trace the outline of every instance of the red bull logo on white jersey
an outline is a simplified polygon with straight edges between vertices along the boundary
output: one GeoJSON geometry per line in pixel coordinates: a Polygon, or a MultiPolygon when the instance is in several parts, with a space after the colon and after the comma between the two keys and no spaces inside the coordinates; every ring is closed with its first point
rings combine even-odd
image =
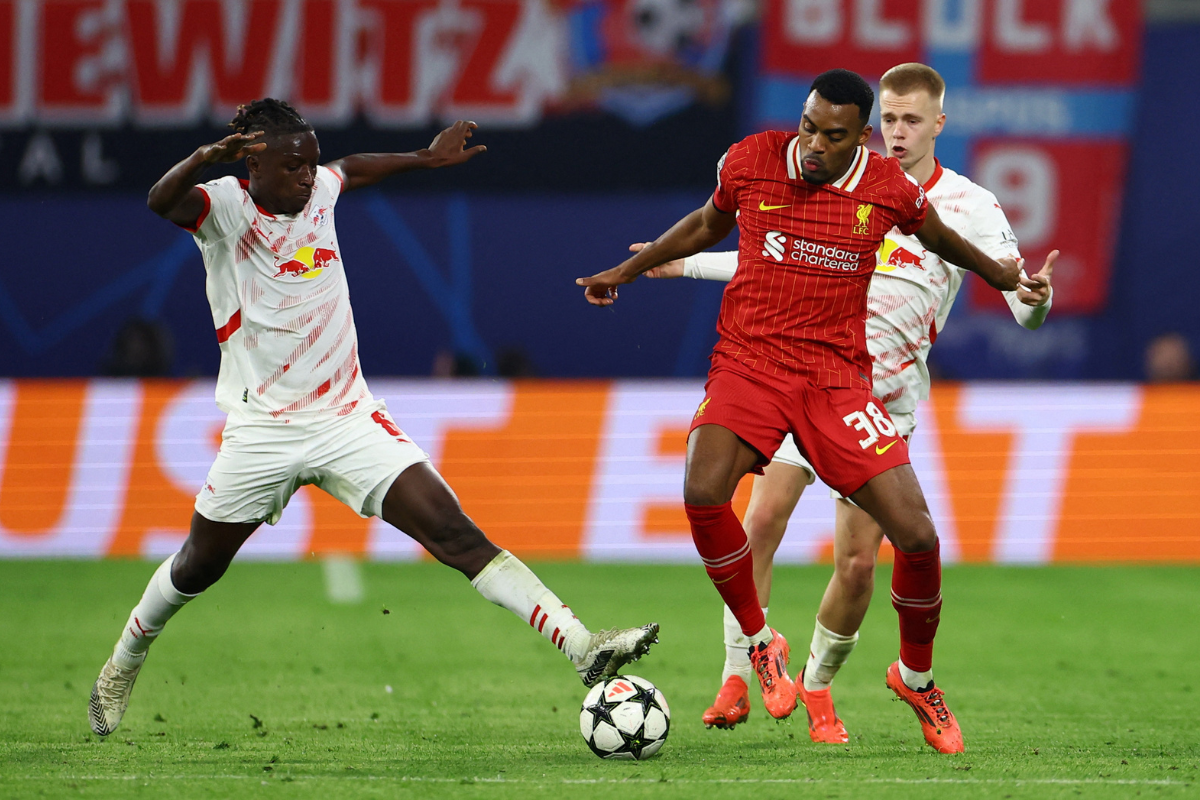
{"type": "Polygon", "coordinates": [[[308,279],[314,278],[335,261],[340,260],[335,250],[327,248],[302,247],[298,250],[288,259],[276,256],[276,265],[277,271],[273,277],[296,276],[308,279]]]}
{"type": "Polygon", "coordinates": [[[911,267],[924,271],[923,259],[926,253],[923,249],[920,255],[915,254],[888,236],[884,240],[877,254],[877,271],[886,272],[892,272],[896,270],[911,267]]]}

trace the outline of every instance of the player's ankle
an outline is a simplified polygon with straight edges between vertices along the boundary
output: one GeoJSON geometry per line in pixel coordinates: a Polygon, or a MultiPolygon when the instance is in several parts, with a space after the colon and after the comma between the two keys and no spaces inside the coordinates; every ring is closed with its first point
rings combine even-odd
{"type": "Polygon", "coordinates": [[[934,681],[932,668],[925,671],[916,671],[909,668],[901,660],[899,663],[899,671],[904,684],[911,690],[920,692],[925,691],[932,687],[934,681]]]}
{"type": "Polygon", "coordinates": [[[143,663],[149,650],[143,650],[140,652],[134,652],[123,646],[123,643],[118,642],[113,652],[112,659],[114,664],[123,669],[135,669],[143,663]]]}
{"type": "Polygon", "coordinates": [[[773,631],[765,623],[761,630],[754,634],[747,637],[752,648],[756,648],[761,644],[770,644],[774,637],[773,631]]]}

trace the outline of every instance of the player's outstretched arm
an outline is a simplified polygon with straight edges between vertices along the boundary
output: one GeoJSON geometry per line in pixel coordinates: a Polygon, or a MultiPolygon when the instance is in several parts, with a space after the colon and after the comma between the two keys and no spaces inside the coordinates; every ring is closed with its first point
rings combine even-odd
{"type": "Polygon", "coordinates": [[[329,163],[327,167],[339,173],[343,179],[342,193],[375,184],[392,175],[413,170],[439,168],[461,164],[486,151],[486,146],[478,145],[467,149],[466,144],[478,126],[473,122],[460,120],[438,134],[428,148],[408,153],[368,153],[351,155],[329,163]]]}
{"type": "Polygon", "coordinates": [[[736,223],[735,215],[718,211],[710,199],[704,206],[683,218],[657,239],[644,247],[620,265],[590,277],[577,279],[577,285],[586,287],[585,298],[591,304],[601,306],[611,305],[617,297],[617,286],[631,282],[652,268],[693,255],[722,241],[733,229],[736,223]]]}
{"type": "Polygon", "coordinates": [[[154,213],[179,225],[190,228],[194,227],[204,209],[205,199],[203,192],[196,185],[205,169],[214,163],[230,163],[266,148],[266,143],[253,141],[261,136],[261,131],[248,134],[235,133],[215,143],[200,147],[192,154],[172,167],[150,190],[146,204],[154,213]]]}
{"type": "Polygon", "coordinates": [[[934,208],[929,206],[924,223],[914,234],[923,245],[946,261],[979,274],[990,286],[1003,291],[1015,291],[1020,284],[1020,264],[1017,259],[1003,258],[996,262],[955,231],[944,224],[934,208]]]}
{"type": "Polygon", "coordinates": [[[1060,252],[1056,250],[1048,254],[1042,270],[1031,276],[1027,275],[1023,268],[1020,273],[1020,285],[1016,291],[1002,293],[1016,321],[1023,327],[1030,330],[1036,330],[1043,324],[1050,310],[1052,298],[1051,276],[1054,263],[1060,252]]]}
{"type": "MultiPolygon", "coordinates": [[[[686,258],[673,260],[644,272],[644,276],[650,278],[672,278],[685,277],[702,280],[712,280],[726,282],[731,281],[737,270],[738,251],[702,252],[686,258]]],[[[649,243],[636,243],[629,246],[631,252],[638,252],[649,243]]]]}

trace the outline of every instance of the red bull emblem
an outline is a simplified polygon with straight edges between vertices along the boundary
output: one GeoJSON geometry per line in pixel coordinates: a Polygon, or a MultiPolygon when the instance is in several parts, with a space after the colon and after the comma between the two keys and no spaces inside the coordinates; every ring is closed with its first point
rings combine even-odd
{"type": "Polygon", "coordinates": [[[279,271],[272,277],[297,276],[309,279],[316,277],[324,269],[339,259],[337,253],[333,249],[323,248],[303,247],[296,251],[290,259],[285,261],[277,258],[276,266],[279,271]]]}
{"type": "Polygon", "coordinates": [[[913,253],[892,239],[886,237],[877,254],[877,271],[888,272],[909,267],[924,270],[923,261],[924,251],[919,255],[913,253]]]}

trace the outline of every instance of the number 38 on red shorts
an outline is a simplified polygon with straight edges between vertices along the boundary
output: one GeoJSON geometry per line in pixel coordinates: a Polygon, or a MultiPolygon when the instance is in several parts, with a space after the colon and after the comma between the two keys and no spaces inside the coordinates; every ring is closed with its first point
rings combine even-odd
{"type": "Polygon", "coordinates": [[[760,454],[754,471],[760,474],[787,433],[792,433],[799,449],[824,483],[846,497],[855,492],[873,477],[910,461],[907,444],[884,409],[867,386],[843,387],[817,387],[805,377],[794,375],[774,375],[744,365],[731,358],[716,358],[706,384],[706,394],[691,423],[691,429],[710,423],[730,429],[760,454]]]}

